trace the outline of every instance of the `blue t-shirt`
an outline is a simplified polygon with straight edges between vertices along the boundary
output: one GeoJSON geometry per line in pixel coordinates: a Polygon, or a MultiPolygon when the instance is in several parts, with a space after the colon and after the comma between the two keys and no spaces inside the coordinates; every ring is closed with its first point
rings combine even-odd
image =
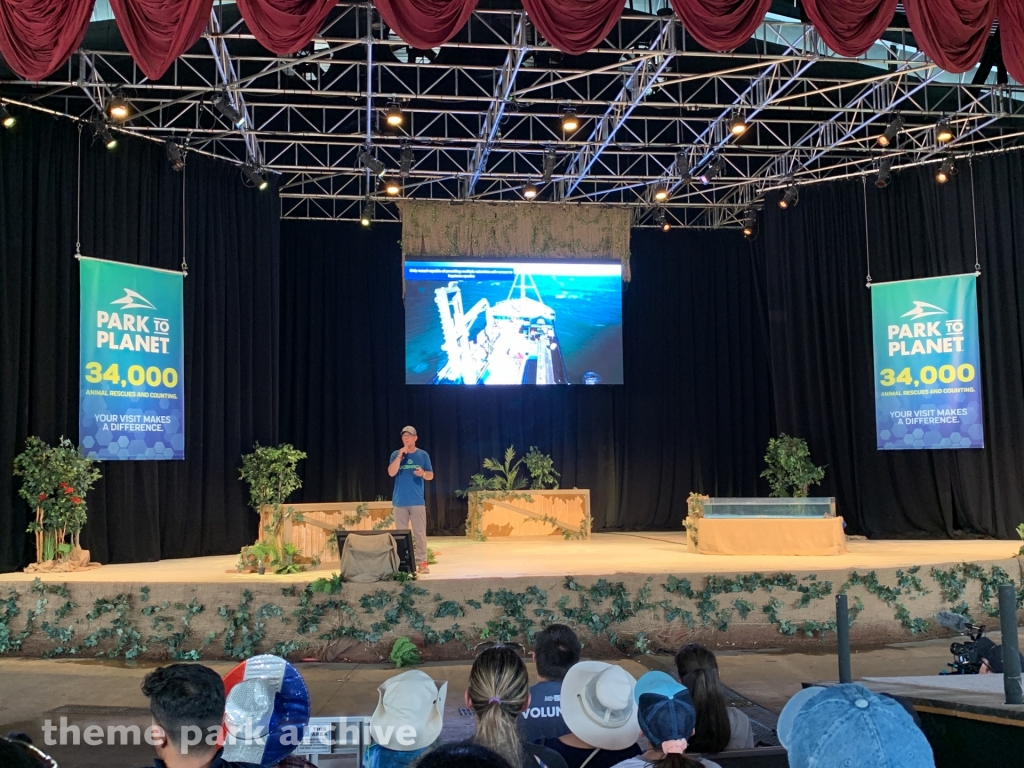
{"type": "Polygon", "coordinates": [[[558,681],[541,681],[530,688],[531,698],[529,708],[518,715],[516,721],[517,728],[523,741],[529,743],[540,743],[545,739],[555,739],[570,732],[562,717],[560,706],[560,695],[562,683],[558,681]]]}
{"type": "MultiPolygon", "coordinates": [[[[429,455],[424,451],[418,448],[406,455],[395,478],[392,501],[393,506],[404,507],[421,506],[425,505],[424,486],[424,479],[415,475],[414,472],[418,467],[429,473],[433,471],[429,455]]],[[[395,460],[399,453],[397,450],[392,452],[389,464],[395,460]]]]}
{"type": "Polygon", "coordinates": [[[406,768],[426,751],[426,747],[408,751],[400,751],[389,749],[378,744],[374,743],[366,749],[362,768],[406,768]]]}

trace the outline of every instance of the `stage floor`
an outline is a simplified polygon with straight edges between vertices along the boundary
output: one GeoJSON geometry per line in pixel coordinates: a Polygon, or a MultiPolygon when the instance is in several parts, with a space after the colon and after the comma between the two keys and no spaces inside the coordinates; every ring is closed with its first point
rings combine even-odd
{"type": "MultiPolygon", "coordinates": [[[[550,537],[524,538],[478,542],[462,537],[431,537],[428,543],[440,556],[428,575],[420,577],[425,581],[489,578],[545,577],[568,575],[610,577],[621,574],[673,574],[679,576],[694,574],[904,568],[966,562],[1002,561],[1016,556],[1021,542],[1004,540],[926,540],[900,541],[851,539],[847,542],[848,554],[835,556],[721,556],[690,553],[686,548],[685,531],[658,533],[598,533],[589,541],[571,541],[550,537]]],[[[144,563],[108,565],[83,572],[41,575],[42,581],[110,583],[166,582],[215,583],[302,583],[337,569],[337,564],[324,563],[316,570],[292,575],[242,574],[234,572],[237,555],[227,555],[144,563]]],[[[0,574],[0,583],[31,582],[37,575],[18,572],[0,574]]]]}

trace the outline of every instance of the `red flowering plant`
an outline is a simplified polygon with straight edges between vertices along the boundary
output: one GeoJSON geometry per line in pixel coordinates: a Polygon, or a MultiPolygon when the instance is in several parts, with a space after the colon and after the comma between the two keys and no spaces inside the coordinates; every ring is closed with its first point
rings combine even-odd
{"type": "Polygon", "coordinates": [[[62,437],[56,446],[51,446],[35,436],[27,438],[25,450],[14,459],[14,474],[23,478],[19,494],[35,512],[35,517],[28,526],[27,531],[35,535],[37,563],[58,558],[63,559],[75,549],[80,547],[80,533],[87,520],[86,495],[100,475],[94,460],[86,458],[71,441],[62,437]]]}

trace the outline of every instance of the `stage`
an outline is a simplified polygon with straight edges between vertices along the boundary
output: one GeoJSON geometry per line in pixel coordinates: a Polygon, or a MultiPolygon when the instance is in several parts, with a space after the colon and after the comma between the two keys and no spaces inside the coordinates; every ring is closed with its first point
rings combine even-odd
{"type": "Polygon", "coordinates": [[[482,637],[528,640],[543,624],[556,621],[572,624],[592,644],[614,646],[624,652],[676,647],[687,639],[724,647],[776,647],[798,643],[833,643],[834,593],[847,591],[853,615],[853,642],[872,643],[924,637],[935,631],[934,617],[939,609],[966,610],[980,622],[995,609],[995,585],[1008,579],[1021,580],[1017,541],[848,541],[848,554],[833,556],[712,556],[687,552],[684,532],[673,533],[600,533],[588,541],[567,541],[555,537],[479,542],[460,537],[433,537],[429,544],[439,555],[430,572],[414,581],[306,586],[332,574],[331,563],[309,572],[287,575],[234,573],[235,555],[114,565],[68,574],[0,574],[0,635],[0,649],[29,656],[110,655],[117,657],[235,658],[271,650],[303,657],[368,660],[386,655],[396,636],[409,635],[431,658],[457,658],[482,637]]]}

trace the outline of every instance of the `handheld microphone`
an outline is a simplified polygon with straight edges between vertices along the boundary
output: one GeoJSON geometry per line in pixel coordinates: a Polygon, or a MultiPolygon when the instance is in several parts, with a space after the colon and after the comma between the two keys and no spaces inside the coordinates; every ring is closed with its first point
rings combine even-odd
{"type": "Polygon", "coordinates": [[[974,626],[967,618],[961,614],[956,613],[945,610],[940,610],[936,616],[936,620],[939,625],[951,630],[960,635],[967,634],[968,630],[974,626]]]}

